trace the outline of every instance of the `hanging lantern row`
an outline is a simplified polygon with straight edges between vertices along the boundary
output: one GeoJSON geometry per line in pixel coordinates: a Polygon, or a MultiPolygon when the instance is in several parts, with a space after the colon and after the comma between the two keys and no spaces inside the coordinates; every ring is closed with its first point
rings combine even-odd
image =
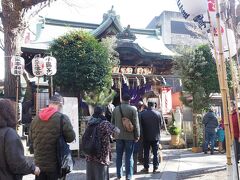
{"type": "Polygon", "coordinates": [[[57,67],[56,64],[57,66],[56,58],[50,56],[46,56],[45,58],[38,57],[34,57],[32,60],[32,69],[33,73],[36,77],[40,77],[44,75],[50,76],[55,75],[57,71],[57,67]]]}
{"type": "MultiPolygon", "coordinates": [[[[205,32],[207,32],[208,36],[210,42],[214,42],[213,41],[210,31],[210,24],[208,16],[208,12],[210,17],[212,26],[213,27],[214,41],[217,42],[219,33],[217,29],[216,10],[217,5],[215,0],[199,0],[193,3],[193,1],[191,0],[176,0],[177,2],[178,7],[183,17],[188,20],[195,22],[198,27],[205,32]]],[[[222,41],[224,53],[226,58],[228,58],[229,57],[227,40],[226,36],[228,36],[228,40],[231,45],[231,50],[230,55],[232,56],[236,55],[236,43],[233,30],[229,29],[226,30],[223,21],[220,21],[222,41]]],[[[219,51],[219,47],[218,43],[215,43],[215,46],[218,54],[219,51]]],[[[213,48],[213,44],[211,44],[212,46],[213,48]]]]}
{"type": "MultiPolygon", "coordinates": [[[[34,76],[39,77],[43,76],[44,75],[48,76],[52,76],[56,74],[57,70],[57,63],[56,58],[55,58],[51,56],[46,56],[45,58],[37,57],[37,56],[32,59],[32,69],[34,76]]],[[[18,75],[22,75],[24,71],[25,67],[24,59],[22,57],[18,56],[13,56],[11,59],[11,74],[16,76],[18,75]]]]}

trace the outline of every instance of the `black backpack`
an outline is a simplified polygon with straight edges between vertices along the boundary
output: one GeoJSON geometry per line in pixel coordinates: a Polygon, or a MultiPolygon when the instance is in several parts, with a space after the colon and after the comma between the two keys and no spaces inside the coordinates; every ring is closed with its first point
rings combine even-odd
{"type": "Polygon", "coordinates": [[[58,163],[59,177],[60,178],[64,177],[73,170],[74,161],[72,157],[70,148],[66,141],[65,140],[63,134],[63,115],[61,115],[60,122],[60,134],[57,141],[57,159],[58,163]]]}
{"type": "Polygon", "coordinates": [[[100,133],[99,135],[98,125],[101,123],[95,123],[97,124],[92,124],[88,125],[83,135],[82,140],[82,148],[85,154],[89,155],[93,155],[96,156],[100,154],[102,145],[101,144],[100,133]]]}

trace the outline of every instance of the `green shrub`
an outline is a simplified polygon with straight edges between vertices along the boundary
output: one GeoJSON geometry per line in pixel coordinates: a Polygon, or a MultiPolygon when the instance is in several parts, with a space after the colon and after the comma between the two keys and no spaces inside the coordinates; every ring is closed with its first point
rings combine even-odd
{"type": "Polygon", "coordinates": [[[181,133],[181,129],[175,126],[175,118],[173,112],[172,114],[172,119],[171,123],[168,128],[169,133],[172,135],[179,135],[181,133]]]}
{"type": "Polygon", "coordinates": [[[179,135],[181,132],[180,128],[176,127],[175,125],[171,125],[169,128],[169,130],[168,130],[171,135],[179,135]]]}
{"type": "Polygon", "coordinates": [[[105,88],[110,88],[112,80],[111,76],[112,64],[109,59],[109,54],[108,49],[104,46],[91,34],[87,32],[79,30],[81,31],[73,31],[66,34],[54,40],[51,44],[49,50],[52,54],[57,60],[57,72],[54,78],[54,85],[60,87],[61,91],[66,92],[75,92],[77,95],[80,92],[92,92],[99,93],[105,88]]]}

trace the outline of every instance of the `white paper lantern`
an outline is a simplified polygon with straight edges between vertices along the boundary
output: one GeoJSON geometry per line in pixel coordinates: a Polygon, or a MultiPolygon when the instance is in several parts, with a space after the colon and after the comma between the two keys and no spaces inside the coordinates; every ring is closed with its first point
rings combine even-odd
{"type": "Polygon", "coordinates": [[[201,16],[207,12],[207,7],[208,3],[207,0],[200,0],[192,2],[194,1],[192,0],[177,0],[177,4],[180,11],[184,18],[187,19],[192,20],[196,18],[201,18],[201,16]]]}
{"type": "Polygon", "coordinates": [[[18,56],[13,56],[11,59],[11,74],[13,75],[17,75],[15,76],[19,75],[22,75],[24,71],[25,65],[24,59],[22,57],[18,56]]]}
{"type": "Polygon", "coordinates": [[[56,74],[57,70],[57,63],[56,58],[55,58],[51,56],[46,56],[44,59],[44,74],[48,76],[51,76],[56,74]]]}
{"type": "Polygon", "coordinates": [[[44,67],[45,69],[44,64],[44,59],[40,57],[34,57],[32,60],[32,68],[33,74],[37,77],[43,76],[44,74],[44,67]]]}

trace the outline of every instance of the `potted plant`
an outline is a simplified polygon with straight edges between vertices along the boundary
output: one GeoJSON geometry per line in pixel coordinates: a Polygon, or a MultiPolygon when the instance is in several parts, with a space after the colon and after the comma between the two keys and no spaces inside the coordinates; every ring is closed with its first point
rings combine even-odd
{"type": "Polygon", "coordinates": [[[180,137],[181,129],[176,126],[175,123],[175,119],[173,113],[172,114],[172,120],[171,124],[168,129],[169,132],[171,136],[171,144],[174,145],[178,145],[180,141],[180,137]]]}
{"type": "Polygon", "coordinates": [[[180,128],[176,127],[173,123],[169,128],[169,132],[171,135],[171,144],[174,145],[178,145],[180,141],[180,135],[181,131],[180,128]]]}

